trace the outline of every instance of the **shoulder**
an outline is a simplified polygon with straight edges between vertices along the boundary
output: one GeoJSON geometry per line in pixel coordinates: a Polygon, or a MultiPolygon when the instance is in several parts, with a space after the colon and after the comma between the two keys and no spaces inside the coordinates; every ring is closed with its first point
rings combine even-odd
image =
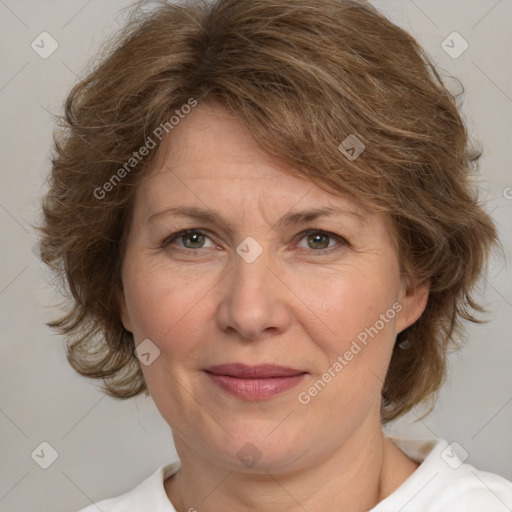
{"type": "Polygon", "coordinates": [[[164,486],[164,482],[167,477],[173,474],[180,468],[180,461],[176,461],[159,467],[155,472],[136,487],[130,491],[119,496],[107,499],[94,503],[87,507],[80,510],[79,512],[98,512],[99,509],[103,512],[125,512],[128,510],[136,510],[139,512],[175,512],[174,508],[167,497],[164,486]]]}
{"type": "Polygon", "coordinates": [[[416,441],[391,438],[394,443],[406,454],[420,464],[417,470],[394,492],[375,507],[371,512],[389,512],[399,510],[403,512],[447,512],[468,512],[488,509],[496,512],[512,510],[512,482],[492,473],[480,471],[471,465],[464,462],[467,458],[467,452],[457,443],[448,444],[445,440],[416,441]]]}

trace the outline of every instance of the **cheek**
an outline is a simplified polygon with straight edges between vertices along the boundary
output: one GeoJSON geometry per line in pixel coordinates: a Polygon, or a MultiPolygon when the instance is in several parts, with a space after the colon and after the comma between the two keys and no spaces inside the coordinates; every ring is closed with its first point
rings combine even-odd
{"type": "MultiPolygon", "coordinates": [[[[207,297],[203,297],[208,286],[206,282],[195,279],[180,279],[179,274],[175,272],[163,272],[157,269],[148,269],[140,271],[128,267],[123,279],[127,308],[136,341],[149,337],[157,345],[164,345],[164,340],[173,339],[179,344],[180,340],[194,339],[194,334],[200,330],[200,322],[186,321],[197,315],[201,310],[201,304],[207,297]]],[[[138,267],[144,269],[144,266],[138,267]]]]}
{"type": "Polygon", "coordinates": [[[393,337],[396,314],[396,309],[400,309],[396,302],[398,295],[397,279],[392,278],[395,274],[394,269],[390,268],[388,272],[379,272],[372,268],[368,268],[362,271],[341,274],[336,278],[326,280],[322,289],[311,290],[310,297],[317,297],[313,300],[317,307],[318,314],[328,328],[328,338],[336,340],[332,347],[339,351],[348,349],[349,344],[362,333],[361,339],[364,339],[364,334],[368,328],[374,333],[372,327],[376,327],[379,332],[379,337],[393,337]]]}
{"type": "Polygon", "coordinates": [[[317,323],[317,331],[310,330],[309,336],[323,353],[323,362],[316,368],[317,372],[300,390],[299,403],[308,405],[303,412],[309,414],[314,408],[316,417],[329,416],[339,418],[334,423],[339,425],[346,421],[346,411],[350,410],[354,423],[362,420],[371,408],[379,405],[381,389],[387,372],[395,337],[395,320],[400,306],[396,301],[398,289],[394,280],[390,278],[393,274],[386,274],[368,269],[366,273],[356,272],[325,281],[323,289],[319,288],[310,289],[310,298],[316,306],[316,311],[323,323],[317,323]]]}
{"type": "MultiPolygon", "coordinates": [[[[148,275],[134,274],[128,281],[125,290],[136,346],[147,338],[158,347],[159,357],[149,365],[142,364],[141,368],[150,393],[162,415],[171,424],[176,422],[175,418],[189,406],[187,399],[188,394],[183,394],[183,386],[193,389],[193,384],[189,379],[201,364],[204,347],[205,319],[208,313],[205,309],[207,301],[201,299],[202,294],[198,293],[197,285],[183,286],[179,279],[168,279],[164,274],[154,279],[148,275]]],[[[190,414],[195,413],[192,406],[190,414]]]]}

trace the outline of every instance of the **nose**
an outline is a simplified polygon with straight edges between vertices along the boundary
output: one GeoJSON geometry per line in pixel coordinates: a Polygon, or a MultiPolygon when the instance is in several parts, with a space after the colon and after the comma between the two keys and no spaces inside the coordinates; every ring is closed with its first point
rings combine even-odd
{"type": "Polygon", "coordinates": [[[293,294],[287,287],[277,268],[272,263],[265,250],[253,263],[246,262],[242,257],[235,255],[233,266],[221,285],[222,293],[217,312],[217,318],[219,326],[225,333],[247,340],[255,340],[277,335],[286,331],[290,324],[290,301],[293,294]]]}

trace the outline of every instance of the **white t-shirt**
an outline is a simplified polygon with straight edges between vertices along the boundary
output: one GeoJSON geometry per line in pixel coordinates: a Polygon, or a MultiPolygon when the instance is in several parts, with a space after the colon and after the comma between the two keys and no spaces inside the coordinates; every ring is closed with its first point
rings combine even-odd
{"type": "MultiPolygon", "coordinates": [[[[455,452],[461,448],[454,443],[449,445],[445,440],[409,440],[389,437],[397,446],[420,466],[398,489],[368,512],[512,512],[512,482],[492,473],[478,471],[472,466],[463,462],[455,452]]],[[[176,512],[165,492],[164,481],[179,469],[180,462],[176,461],[162,466],[152,475],[131,491],[118,497],[101,501],[82,510],[80,512],[124,512],[176,512]]]]}

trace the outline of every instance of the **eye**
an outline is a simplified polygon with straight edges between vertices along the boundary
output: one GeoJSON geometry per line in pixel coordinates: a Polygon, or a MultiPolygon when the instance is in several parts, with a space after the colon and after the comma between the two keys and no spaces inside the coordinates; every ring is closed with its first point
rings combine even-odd
{"type": "MultiPolygon", "coordinates": [[[[301,234],[302,238],[299,240],[306,240],[306,248],[313,249],[316,253],[330,252],[334,249],[337,249],[335,241],[342,245],[346,245],[348,243],[341,237],[328,232],[317,230],[310,230],[301,234]]],[[[299,245],[296,247],[305,248],[299,245]]]]}
{"type": "MultiPolygon", "coordinates": [[[[174,234],[167,238],[162,245],[162,248],[164,248],[176,241],[182,241],[182,246],[178,245],[177,248],[185,250],[190,249],[201,249],[205,248],[204,246],[205,240],[211,240],[206,234],[199,230],[186,230],[174,234]]],[[[209,247],[214,247],[214,243],[209,247]]]]}
{"type": "MultiPolygon", "coordinates": [[[[174,245],[173,250],[192,252],[189,250],[195,250],[216,247],[209,236],[205,232],[195,229],[191,229],[175,233],[166,239],[162,244],[162,248],[166,248],[172,244],[174,245]],[[210,245],[204,245],[209,239],[210,245]]],[[[303,249],[313,249],[313,252],[322,254],[328,252],[339,249],[336,244],[343,246],[347,244],[346,240],[335,234],[319,230],[309,230],[299,235],[300,241],[305,240],[307,245],[305,247],[298,244],[297,247],[303,249]]]]}

